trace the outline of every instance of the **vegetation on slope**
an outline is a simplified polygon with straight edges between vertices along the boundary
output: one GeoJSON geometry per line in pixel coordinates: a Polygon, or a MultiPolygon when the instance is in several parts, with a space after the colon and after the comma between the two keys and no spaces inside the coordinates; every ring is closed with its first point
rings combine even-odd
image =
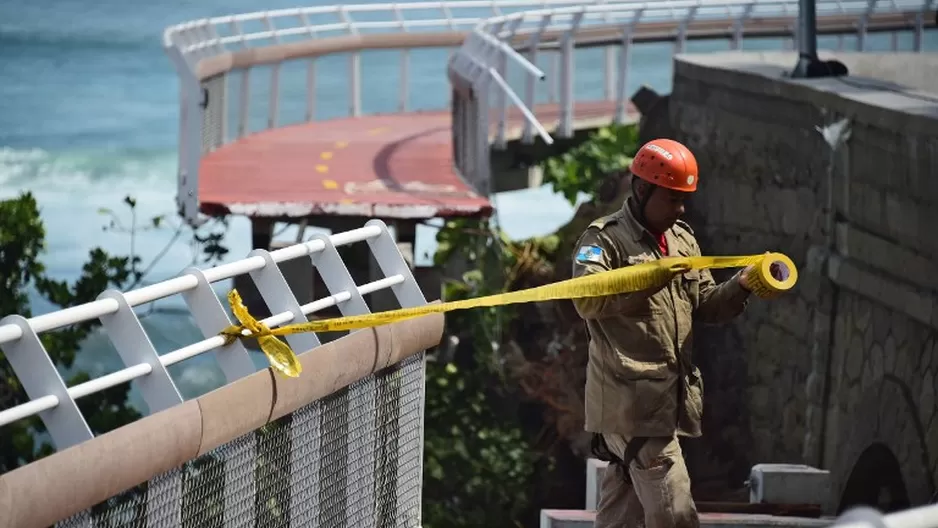
{"type": "MultiPolygon", "coordinates": [[[[82,265],[80,278],[71,283],[50,278],[42,261],[46,245],[46,233],[35,198],[28,192],[0,202],[0,317],[12,314],[32,316],[27,294],[30,288],[54,305],[65,308],[92,301],[103,291],[110,288],[125,290],[132,289],[144,281],[155,263],[166,251],[160,252],[154,261],[144,265],[135,251],[135,235],[141,231],[159,228],[165,224],[163,216],[153,218],[143,224],[137,223],[136,202],[132,197],[125,198],[124,203],[129,210],[129,225],[124,224],[121,216],[110,210],[100,211],[110,217],[110,223],[104,228],[130,234],[130,255],[114,256],[97,247],[89,251],[88,261],[82,265]]],[[[44,432],[45,428],[37,415],[5,426],[0,437],[0,474],[54,452],[44,432]]],[[[140,414],[126,403],[130,384],[126,383],[77,401],[94,434],[101,434],[139,418],[140,414]]],[[[69,387],[89,380],[89,374],[73,369],[80,344],[101,324],[97,319],[43,334],[39,337],[59,372],[72,372],[65,380],[69,387]]],[[[0,409],[7,409],[28,402],[29,398],[0,350],[0,409]]],[[[205,235],[193,232],[193,241],[207,262],[214,261],[228,251],[219,244],[223,233],[216,232],[205,235]]],[[[170,243],[178,239],[185,227],[179,225],[170,243]]]]}
{"type": "MultiPolygon", "coordinates": [[[[570,489],[582,489],[582,460],[586,455],[587,438],[583,433],[583,396],[587,340],[581,323],[568,301],[480,309],[447,313],[447,327],[453,347],[441,347],[428,364],[424,500],[424,525],[428,527],[536,526],[540,507],[578,507],[584,500],[570,489]]],[[[570,277],[570,256],[576,239],[590,221],[619,207],[622,199],[621,174],[638,147],[635,126],[613,126],[598,130],[590,139],[567,152],[544,162],[545,181],[574,205],[584,193],[589,199],[580,205],[573,219],[555,234],[514,242],[487,221],[451,220],[439,231],[435,263],[440,266],[462,259],[478,266],[444,286],[444,299],[448,301],[534,287],[570,277]]]]}
{"type": "MultiPolygon", "coordinates": [[[[452,347],[440,347],[427,364],[423,518],[427,527],[536,526],[539,507],[575,507],[584,501],[569,492],[582,486],[582,467],[575,464],[586,455],[582,423],[582,394],[587,339],[569,301],[481,309],[447,314],[452,347]]],[[[590,140],[544,164],[545,182],[575,205],[583,193],[589,197],[569,223],[552,235],[514,242],[487,221],[453,220],[440,230],[435,261],[440,266],[462,259],[478,266],[444,285],[444,299],[453,300],[533,287],[570,277],[570,254],[576,238],[593,219],[619,207],[622,198],[619,171],[627,165],[638,144],[634,126],[601,128],[590,140]]],[[[130,234],[130,255],[115,256],[93,248],[78,280],[71,284],[49,278],[42,263],[46,233],[34,198],[28,193],[0,203],[0,313],[30,315],[27,293],[29,287],[57,306],[66,307],[90,301],[106,288],[130,289],[143,282],[153,263],[143,266],[134,249],[134,233],[164,226],[162,216],[138,225],[133,198],[124,200],[131,214],[128,226],[113,211],[101,211],[112,218],[108,228],[130,234]]],[[[0,474],[52,452],[50,444],[42,440],[42,422],[36,417],[6,426],[0,438],[0,474]]],[[[128,383],[78,401],[94,433],[101,434],[139,417],[127,403],[128,383]]],[[[79,345],[99,324],[94,321],[42,335],[44,345],[60,371],[72,371],[79,345]]],[[[0,409],[6,409],[29,400],[0,352],[0,409]]],[[[225,254],[219,231],[204,236],[193,231],[192,242],[210,262],[225,254]]],[[[218,508],[205,504],[198,510],[213,519],[220,515],[218,508]]],[[[79,371],[66,380],[70,387],[89,378],[79,371]]],[[[180,225],[170,242],[176,242],[184,228],[180,225]]],[[[207,471],[204,478],[218,478],[217,471],[207,471]]],[[[213,459],[199,460],[212,467],[213,459]]]]}

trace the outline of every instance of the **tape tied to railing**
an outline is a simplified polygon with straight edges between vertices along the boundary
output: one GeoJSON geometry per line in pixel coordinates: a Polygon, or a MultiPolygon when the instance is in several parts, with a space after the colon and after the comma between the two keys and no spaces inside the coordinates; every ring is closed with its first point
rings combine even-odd
{"type": "Polygon", "coordinates": [[[711,257],[669,257],[532,288],[468,299],[361,315],[349,316],[286,325],[271,329],[253,317],[243,303],[236,289],[228,292],[228,301],[240,325],[232,325],[220,332],[229,343],[236,339],[255,338],[274,369],[289,377],[298,377],[303,369],[296,355],[278,336],[309,332],[328,332],[368,328],[437,313],[532,302],[605,296],[637,292],[663,286],[676,275],[695,269],[738,268],[752,266],[746,277],[752,293],[763,299],[772,299],[791,289],[797,283],[797,268],[789,257],[780,253],[767,253],[760,255],[711,257]]]}

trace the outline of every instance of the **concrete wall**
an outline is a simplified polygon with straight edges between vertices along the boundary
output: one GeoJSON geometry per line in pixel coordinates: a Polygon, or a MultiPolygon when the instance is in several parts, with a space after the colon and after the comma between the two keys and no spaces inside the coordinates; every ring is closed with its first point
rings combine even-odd
{"type": "MultiPolygon", "coordinates": [[[[838,503],[850,473],[863,452],[874,443],[886,445],[898,461],[908,496],[914,504],[930,500],[938,477],[938,295],[938,96],[905,89],[896,82],[918,83],[916,76],[876,81],[857,77],[795,81],[783,77],[797,61],[792,53],[725,53],[677,57],[669,111],[673,133],[697,154],[702,184],[688,214],[706,254],[744,254],[776,249],[792,257],[801,271],[799,286],[788,297],[772,302],[754,301],[743,319],[723,328],[698,328],[698,358],[707,382],[704,447],[690,450],[691,465],[696,474],[744,475],[755,462],[801,462],[833,470],[832,504],[838,503]],[[834,153],[817,128],[848,118],[851,132],[845,145],[834,153]]],[[[842,53],[844,63],[883,74],[924,70],[918,55],[904,54],[901,68],[842,53]]],[[[889,461],[874,460],[872,474],[886,474],[889,461]]]]}

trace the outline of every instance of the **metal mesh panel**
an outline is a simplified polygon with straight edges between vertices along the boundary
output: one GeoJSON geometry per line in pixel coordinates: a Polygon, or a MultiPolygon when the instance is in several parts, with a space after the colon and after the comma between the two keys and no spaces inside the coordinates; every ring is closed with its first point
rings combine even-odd
{"type": "Polygon", "coordinates": [[[201,128],[202,150],[203,155],[226,143],[226,95],[227,75],[219,75],[201,83],[203,95],[207,97],[207,102],[203,100],[205,106],[201,128]]]}
{"type": "Polygon", "coordinates": [[[424,373],[423,352],[235,440],[57,524],[58,528],[165,527],[206,528],[235,527],[273,528],[362,526],[414,528],[420,526],[424,373]]]}

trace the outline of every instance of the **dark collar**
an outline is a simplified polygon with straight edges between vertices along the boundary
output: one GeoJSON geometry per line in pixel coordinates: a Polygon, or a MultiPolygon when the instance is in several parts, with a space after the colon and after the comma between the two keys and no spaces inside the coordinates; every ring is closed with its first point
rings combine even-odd
{"type": "Polygon", "coordinates": [[[629,195],[623,203],[622,210],[622,215],[624,218],[635,241],[640,241],[647,235],[649,240],[656,240],[655,236],[637,219],[633,213],[633,207],[637,206],[632,195],[629,195]]]}

